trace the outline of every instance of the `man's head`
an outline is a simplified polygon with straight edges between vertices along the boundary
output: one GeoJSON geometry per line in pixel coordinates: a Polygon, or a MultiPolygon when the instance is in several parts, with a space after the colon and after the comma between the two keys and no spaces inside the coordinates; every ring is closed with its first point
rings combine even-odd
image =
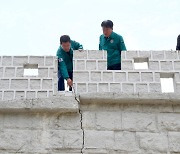
{"type": "Polygon", "coordinates": [[[71,45],[70,38],[68,35],[62,35],[60,38],[60,43],[64,51],[69,52],[70,50],[71,45]]]}
{"type": "Polygon", "coordinates": [[[113,22],[110,20],[106,20],[101,23],[102,30],[103,28],[103,34],[106,36],[104,37],[109,37],[111,34],[113,30],[113,22]]]}

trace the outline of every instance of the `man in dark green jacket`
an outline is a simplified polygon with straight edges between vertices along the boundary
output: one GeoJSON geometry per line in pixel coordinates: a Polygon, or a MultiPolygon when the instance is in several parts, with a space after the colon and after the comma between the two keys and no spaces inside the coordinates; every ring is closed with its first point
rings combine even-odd
{"type": "Polygon", "coordinates": [[[126,51],[126,47],[122,36],[114,32],[113,31],[113,22],[111,20],[107,20],[102,22],[101,26],[103,30],[103,35],[100,36],[99,49],[100,50],[107,50],[107,69],[110,70],[121,70],[121,51],[126,51]]]}
{"type": "Polygon", "coordinates": [[[83,46],[77,42],[76,41],[72,41],[68,35],[64,35],[60,37],[60,46],[57,51],[58,63],[58,91],[63,91],[65,90],[64,83],[64,79],[66,79],[69,86],[70,87],[69,90],[72,91],[73,79],[73,50],[76,50],[83,49],[83,46]]]}

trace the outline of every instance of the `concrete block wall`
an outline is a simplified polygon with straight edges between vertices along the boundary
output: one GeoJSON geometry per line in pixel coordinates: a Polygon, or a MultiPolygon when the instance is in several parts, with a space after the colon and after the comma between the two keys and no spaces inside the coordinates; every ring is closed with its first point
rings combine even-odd
{"type": "Polygon", "coordinates": [[[103,92],[110,92],[133,93],[161,93],[161,85],[160,78],[171,77],[174,79],[174,92],[176,93],[180,92],[180,55],[179,51],[126,51],[121,53],[122,59],[121,66],[123,70],[118,70],[114,71],[110,70],[107,70],[107,55],[106,51],[74,51],[74,80],[75,88],[77,93],[103,92]],[[135,69],[134,63],[139,62],[143,62],[147,61],[148,65],[148,69],[135,69]]]}
{"type": "Polygon", "coordinates": [[[52,56],[0,56],[0,100],[10,100],[14,99],[31,98],[42,98],[52,96],[57,90],[57,74],[56,57],[52,56]],[[39,66],[38,67],[38,75],[36,76],[24,76],[24,73],[25,65],[32,65],[30,64],[39,66]]]}

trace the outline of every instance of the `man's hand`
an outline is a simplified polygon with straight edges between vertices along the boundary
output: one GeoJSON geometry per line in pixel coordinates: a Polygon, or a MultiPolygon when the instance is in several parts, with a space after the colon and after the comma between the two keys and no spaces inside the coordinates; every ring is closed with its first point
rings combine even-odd
{"type": "Polygon", "coordinates": [[[71,88],[73,84],[73,82],[69,77],[67,80],[67,83],[71,88]]]}

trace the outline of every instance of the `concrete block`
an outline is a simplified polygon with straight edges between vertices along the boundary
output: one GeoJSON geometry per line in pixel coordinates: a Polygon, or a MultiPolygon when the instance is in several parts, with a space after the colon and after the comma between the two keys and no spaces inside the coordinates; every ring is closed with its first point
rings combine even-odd
{"type": "Polygon", "coordinates": [[[134,69],[133,62],[132,60],[122,60],[121,63],[121,70],[125,70],[125,71],[129,70],[133,70],[134,69]]]}
{"type": "Polygon", "coordinates": [[[99,83],[99,92],[109,92],[109,87],[108,83],[99,83]]]}
{"type": "Polygon", "coordinates": [[[29,63],[32,64],[38,64],[38,66],[44,66],[44,60],[45,62],[44,56],[29,56],[29,63]]]}
{"type": "Polygon", "coordinates": [[[13,59],[13,66],[22,66],[22,68],[24,64],[28,63],[28,56],[14,56],[13,59]]]}
{"type": "Polygon", "coordinates": [[[116,93],[121,92],[121,84],[119,83],[110,83],[110,92],[118,92],[116,93]]]}
{"type": "Polygon", "coordinates": [[[152,93],[161,93],[161,84],[159,83],[150,83],[149,86],[149,91],[152,93]]]}
{"type": "Polygon", "coordinates": [[[153,82],[153,73],[151,72],[141,72],[141,81],[144,82],[153,82]]]}
{"type": "Polygon", "coordinates": [[[104,52],[103,51],[95,50],[92,50],[88,51],[88,59],[103,59],[104,57],[104,52]]]}
{"type": "Polygon", "coordinates": [[[148,91],[148,85],[145,83],[137,83],[135,89],[136,93],[147,93],[148,91]]]}
{"type": "Polygon", "coordinates": [[[96,63],[96,60],[87,60],[86,63],[86,70],[97,70],[96,65],[97,67],[96,63]]]}
{"type": "Polygon", "coordinates": [[[30,79],[30,89],[33,89],[31,90],[36,89],[41,89],[41,79],[30,79]]]}
{"type": "Polygon", "coordinates": [[[14,91],[4,91],[3,101],[4,100],[13,100],[14,98],[14,91]]]}
{"type": "Polygon", "coordinates": [[[25,97],[25,91],[16,91],[15,94],[15,99],[24,99],[25,97]]]}
{"type": "Polygon", "coordinates": [[[88,51],[86,50],[78,51],[80,50],[75,50],[73,54],[73,59],[87,59],[87,55],[88,51]]]}
{"type": "Polygon", "coordinates": [[[9,79],[0,79],[0,89],[3,90],[4,89],[5,90],[9,89],[9,83],[10,83],[9,79]]]}
{"type": "Polygon", "coordinates": [[[88,83],[88,92],[97,92],[97,83],[88,83]]]}
{"type": "Polygon", "coordinates": [[[169,139],[169,145],[170,151],[176,153],[180,153],[180,132],[170,132],[168,133],[169,139]]]}
{"type": "Polygon", "coordinates": [[[12,66],[12,56],[2,56],[2,66],[12,66]]]}
{"type": "Polygon", "coordinates": [[[74,71],[73,74],[73,82],[88,82],[89,80],[89,72],[87,71],[74,71]]]}
{"type": "Polygon", "coordinates": [[[149,60],[149,70],[159,70],[160,69],[159,65],[159,61],[149,60]]]}
{"type": "Polygon", "coordinates": [[[17,67],[16,70],[16,77],[23,77],[24,75],[24,68],[22,67],[17,67]]]}
{"type": "Polygon", "coordinates": [[[54,63],[55,57],[51,56],[45,56],[45,66],[54,66],[54,63]]]}
{"type": "Polygon", "coordinates": [[[98,65],[98,70],[107,70],[107,60],[99,60],[97,61],[98,65]]]}
{"type": "Polygon", "coordinates": [[[145,113],[129,112],[124,112],[126,113],[122,113],[122,129],[128,131],[148,131],[153,132],[157,131],[156,126],[156,122],[155,115],[150,113],[150,114],[145,113]]]}
{"type": "Polygon", "coordinates": [[[128,72],[128,81],[131,82],[139,82],[140,80],[140,76],[139,72],[128,72]]]}
{"type": "Polygon", "coordinates": [[[180,71],[180,61],[174,61],[174,67],[175,71],[180,71]]]}
{"type": "Polygon", "coordinates": [[[126,80],[126,72],[114,72],[114,81],[117,82],[125,82],[126,80]]]}
{"type": "Polygon", "coordinates": [[[34,91],[27,91],[26,93],[26,97],[27,99],[31,99],[36,98],[36,92],[34,91]]]}
{"type": "Polygon", "coordinates": [[[139,53],[139,57],[142,57],[151,59],[151,51],[138,51],[139,53]]]}
{"type": "Polygon", "coordinates": [[[53,83],[52,79],[43,79],[42,82],[42,89],[52,89],[53,87],[53,83]]]}
{"type": "Polygon", "coordinates": [[[172,61],[162,61],[160,62],[161,68],[161,70],[166,71],[172,71],[173,69],[172,61]]]}
{"type": "Polygon", "coordinates": [[[122,92],[125,93],[134,93],[134,84],[132,83],[122,83],[122,92]]]}
{"type": "Polygon", "coordinates": [[[139,140],[140,148],[146,150],[152,150],[160,152],[167,152],[168,148],[168,139],[166,134],[160,133],[150,133],[141,132],[137,133],[137,136],[139,140]]]}
{"type": "Polygon", "coordinates": [[[4,77],[3,76],[3,67],[0,67],[0,78],[4,77]]]}
{"type": "Polygon", "coordinates": [[[165,58],[165,56],[164,51],[152,51],[152,59],[157,60],[155,59],[160,60],[166,59],[165,58]]]}
{"type": "Polygon", "coordinates": [[[85,70],[85,60],[76,60],[76,67],[75,65],[76,70],[85,70]]]}
{"type": "Polygon", "coordinates": [[[126,59],[132,59],[138,57],[138,51],[126,51],[126,59]]]}
{"type": "Polygon", "coordinates": [[[102,80],[105,82],[113,82],[113,72],[111,71],[104,72],[106,71],[102,72],[103,78],[102,80]]]}
{"type": "Polygon", "coordinates": [[[37,94],[37,98],[46,98],[47,96],[47,91],[38,91],[37,94]]]}
{"type": "Polygon", "coordinates": [[[101,72],[99,71],[91,71],[90,74],[90,81],[93,82],[101,82],[102,81],[101,76],[101,72]]]}
{"type": "Polygon", "coordinates": [[[91,110],[92,111],[83,111],[82,114],[82,125],[83,129],[92,130],[92,129],[96,129],[96,112],[91,110]]]}
{"type": "Polygon", "coordinates": [[[47,77],[48,77],[48,68],[38,68],[38,77],[44,77],[42,78],[47,77]]]}
{"type": "Polygon", "coordinates": [[[26,79],[12,79],[11,82],[10,88],[13,89],[18,89],[16,90],[23,89],[28,89],[28,80],[26,79]]]}
{"type": "Polygon", "coordinates": [[[165,55],[165,58],[168,59],[174,59],[172,60],[178,59],[178,55],[177,51],[164,51],[165,55]]]}
{"type": "Polygon", "coordinates": [[[15,67],[5,67],[4,77],[15,77],[15,67]]]}
{"type": "Polygon", "coordinates": [[[4,92],[0,91],[0,100],[2,100],[2,93],[4,92]]]}
{"type": "Polygon", "coordinates": [[[86,93],[87,92],[87,88],[86,83],[77,83],[77,93],[86,93]]]}

